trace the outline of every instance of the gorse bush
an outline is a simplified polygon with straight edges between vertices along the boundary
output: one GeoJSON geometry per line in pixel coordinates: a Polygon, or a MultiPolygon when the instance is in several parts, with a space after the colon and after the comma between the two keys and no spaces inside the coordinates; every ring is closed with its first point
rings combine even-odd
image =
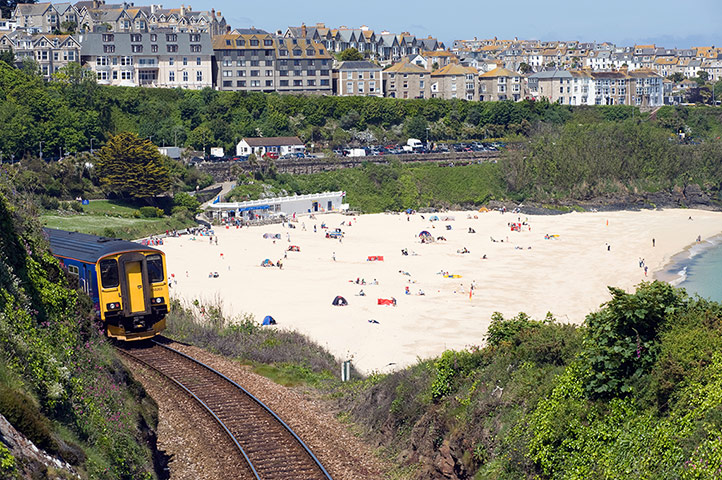
{"type": "Polygon", "coordinates": [[[149,206],[139,207],[139,211],[142,217],[147,218],[160,218],[164,216],[164,211],[156,207],[149,206]]]}

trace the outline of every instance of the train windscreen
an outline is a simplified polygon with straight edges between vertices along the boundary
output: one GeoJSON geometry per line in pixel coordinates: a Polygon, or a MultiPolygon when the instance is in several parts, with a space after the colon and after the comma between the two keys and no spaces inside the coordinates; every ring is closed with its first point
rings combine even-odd
{"type": "Polygon", "coordinates": [[[100,269],[102,288],[113,288],[118,287],[119,283],[119,277],[118,264],[115,259],[106,259],[100,261],[100,269]]]}
{"type": "Polygon", "coordinates": [[[162,259],[160,255],[154,254],[156,255],[150,255],[146,257],[149,279],[151,283],[158,283],[164,281],[164,275],[162,259]]]}

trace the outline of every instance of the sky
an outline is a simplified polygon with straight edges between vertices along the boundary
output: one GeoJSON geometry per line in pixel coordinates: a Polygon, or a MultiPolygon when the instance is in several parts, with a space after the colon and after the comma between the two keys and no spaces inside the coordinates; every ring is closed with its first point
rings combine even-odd
{"type": "MultiPolygon", "coordinates": [[[[271,0],[250,2],[235,0],[213,0],[197,1],[186,0],[196,10],[216,8],[233,28],[247,28],[252,26],[272,32],[285,29],[289,26],[314,25],[320,22],[333,29],[343,25],[353,28],[366,25],[375,31],[387,30],[393,33],[409,32],[418,37],[433,36],[443,41],[449,48],[455,39],[488,38],[555,40],[609,41],[619,45],[654,44],[668,48],[687,48],[691,46],[722,46],[722,0],[458,0],[448,4],[442,0],[418,0],[414,1],[376,0],[346,1],[340,0],[271,0]]],[[[180,7],[183,1],[162,2],[165,8],[180,7]]]]}

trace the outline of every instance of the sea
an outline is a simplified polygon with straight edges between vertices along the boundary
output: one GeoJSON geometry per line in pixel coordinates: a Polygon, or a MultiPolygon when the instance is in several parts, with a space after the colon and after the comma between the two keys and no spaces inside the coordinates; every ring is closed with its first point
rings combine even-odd
{"type": "Polygon", "coordinates": [[[716,236],[695,244],[686,250],[672,257],[671,261],[664,270],[657,273],[656,278],[667,281],[671,284],[686,289],[687,293],[691,295],[697,294],[702,297],[717,301],[722,303],[722,236],[716,236]]]}

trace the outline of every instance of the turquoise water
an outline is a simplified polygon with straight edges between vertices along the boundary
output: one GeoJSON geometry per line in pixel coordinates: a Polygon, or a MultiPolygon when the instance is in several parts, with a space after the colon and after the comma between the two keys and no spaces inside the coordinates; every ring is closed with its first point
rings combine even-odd
{"type": "Polygon", "coordinates": [[[673,259],[673,263],[659,277],[665,279],[678,286],[685,288],[690,295],[697,294],[702,297],[717,301],[722,302],[722,238],[718,237],[697,244],[687,251],[680,254],[673,259]]]}

